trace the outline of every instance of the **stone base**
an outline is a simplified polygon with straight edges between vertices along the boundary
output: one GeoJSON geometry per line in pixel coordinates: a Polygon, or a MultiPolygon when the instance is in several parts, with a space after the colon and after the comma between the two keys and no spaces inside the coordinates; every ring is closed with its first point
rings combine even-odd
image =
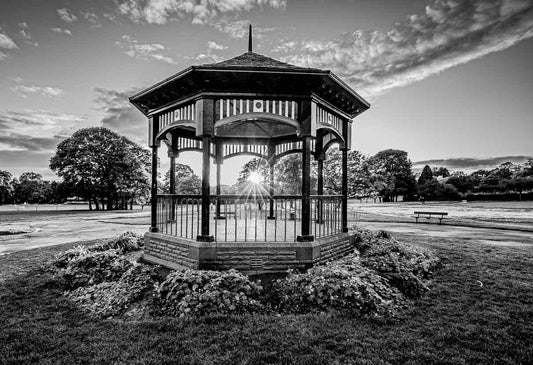
{"type": "Polygon", "coordinates": [[[353,252],[353,242],[355,237],[347,233],[343,233],[329,237],[307,242],[202,242],[148,231],[145,235],[145,246],[143,260],[151,263],[158,264],[171,269],[183,269],[188,268],[210,270],[221,270],[236,269],[244,273],[253,274],[284,272],[289,269],[305,269],[317,264],[339,258],[353,252]]]}

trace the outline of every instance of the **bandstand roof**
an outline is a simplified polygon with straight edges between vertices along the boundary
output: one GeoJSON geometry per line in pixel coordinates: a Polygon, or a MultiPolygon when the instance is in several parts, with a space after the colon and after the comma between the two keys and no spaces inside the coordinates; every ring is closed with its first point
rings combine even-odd
{"type": "Polygon", "coordinates": [[[280,95],[291,96],[300,96],[314,94],[337,108],[352,118],[367,109],[371,106],[351,88],[329,70],[324,70],[300,67],[279,61],[272,58],[249,51],[231,59],[216,63],[188,67],[184,70],[132,96],[130,100],[142,113],[148,116],[175,102],[192,97],[200,93],[235,94],[258,94],[276,96],[280,95]]]}

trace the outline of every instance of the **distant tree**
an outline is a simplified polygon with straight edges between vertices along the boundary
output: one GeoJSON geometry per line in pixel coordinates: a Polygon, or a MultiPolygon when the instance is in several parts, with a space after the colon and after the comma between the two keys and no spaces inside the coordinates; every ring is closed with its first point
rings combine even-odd
{"type": "Polygon", "coordinates": [[[0,170],[0,205],[9,203],[13,201],[13,193],[14,191],[12,174],[9,172],[4,170],[0,170]]]}
{"type": "Polygon", "coordinates": [[[412,198],[416,192],[416,181],[412,172],[412,163],[407,157],[407,152],[399,150],[388,149],[377,153],[368,160],[369,172],[373,177],[375,186],[381,185],[380,194],[384,197],[386,201],[397,201],[398,196],[401,195],[408,198],[412,198]]]}
{"type": "Polygon", "coordinates": [[[444,167],[435,167],[437,168],[433,168],[433,177],[439,177],[439,176],[443,178],[449,177],[451,175],[448,169],[444,167]]]}
{"type": "Polygon", "coordinates": [[[418,180],[418,184],[421,185],[429,181],[433,180],[434,177],[433,174],[432,170],[429,165],[425,165],[418,180]]]}
{"type": "Polygon", "coordinates": [[[454,186],[459,192],[464,194],[469,191],[473,191],[474,187],[475,187],[474,182],[472,178],[461,171],[455,172],[447,179],[447,183],[454,186]]]}
{"type": "Polygon", "coordinates": [[[45,203],[51,194],[50,184],[48,181],[44,181],[41,174],[30,172],[26,172],[21,174],[15,187],[14,192],[16,203],[28,203],[32,204],[45,203]]]}
{"type": "MultiPolygon", "coordinates": [[[[177,194],[195,194],[193,193],[185,193],[184,190],[191,191],[191,183],[194,185],[194,181],[200,181],[198,188],[201,193],[201,180],[194,172],[190,166],[180,163],[176,163],[175,174],[175,185],[177,194]],[[195,177],[193,180],[193,176],[195,177]]],[[[170,193],[170,171],[167,171],[164,177],[163,182],[161,188],[164,193],[170,193]]],[[[193,188],[192,190],[196,192],[196,188],[193,188]]]]}
{"type": "Polygon", "coordinates": [[[269,166],[266,160],[262,158],[253,158],[242,166],[237,180],[237,184],[241,184],[246,183],[252,173],[257,173],[262,178],[262,182],[265,183],[268,181],[269,173],[269,166]]]}
{"type": "Polygon", "coordinates": [[[134,198],[145,195],[149,189],[150,165],[150,153],[132,141],[106,128],[95,127],[78,130],[70,137],[59,143],[55,154],[50,161],[50,168],[63,178],[64,183],[72,188],[74,194],[90,201],[90,209],[93,202],[97,210],[106,206],[108,210],[115,209],[125,209],[129,201],[131,209],[134,198]]]}

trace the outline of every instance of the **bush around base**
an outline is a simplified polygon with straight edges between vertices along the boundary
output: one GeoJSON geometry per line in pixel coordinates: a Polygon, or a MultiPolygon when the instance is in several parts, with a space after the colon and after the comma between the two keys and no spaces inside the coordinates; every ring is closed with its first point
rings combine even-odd
{"type": "Polygon", "coordinates": [[[61,254],[49,265],[55,279],[66,291],[65,295],[90,314],[99,317],[109,317],[122,315],[138,303],[144,303],[144,311],[152,316],[165,316],[178,317],[214,314],[277,313],[341,312],[352,316],[377,315],[393,315],[408,304],[408,298],[417,298],[427,290],[424,280],[431,276],[440,263],[439,259],[429,251],[412,245],[398,242],[385,231],[356,231],[354,253],[338,260],[314,267],[302,273],[290,272],[286,278],[275,281],[267,290],[244,275],[234,270],[224,271],[208,271],[196,270],[174,271],[164,278],[158,275],[155,267],[131,261],[124,253],[141,248],[139,237],[129,233],[88,247],[76,247],[61,254]]]}

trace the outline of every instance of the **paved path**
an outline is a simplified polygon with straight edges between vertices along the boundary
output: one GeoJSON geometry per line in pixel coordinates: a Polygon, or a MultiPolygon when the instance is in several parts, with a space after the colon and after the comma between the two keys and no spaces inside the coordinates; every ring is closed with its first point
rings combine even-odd
{"type": "Polygon", "coordinates": [[[149,209],[144,211],[122,212],[78,212],[67,214],[46,214],[4,215],[0,216],[0,231],[5,231],[10,229],[19,230],[26,230],[31,232],[12,235],[0,235],[0,255],[36,248],[97,239],[108,238],[127,231],[143,234],[149,229],[149,209]]]}

